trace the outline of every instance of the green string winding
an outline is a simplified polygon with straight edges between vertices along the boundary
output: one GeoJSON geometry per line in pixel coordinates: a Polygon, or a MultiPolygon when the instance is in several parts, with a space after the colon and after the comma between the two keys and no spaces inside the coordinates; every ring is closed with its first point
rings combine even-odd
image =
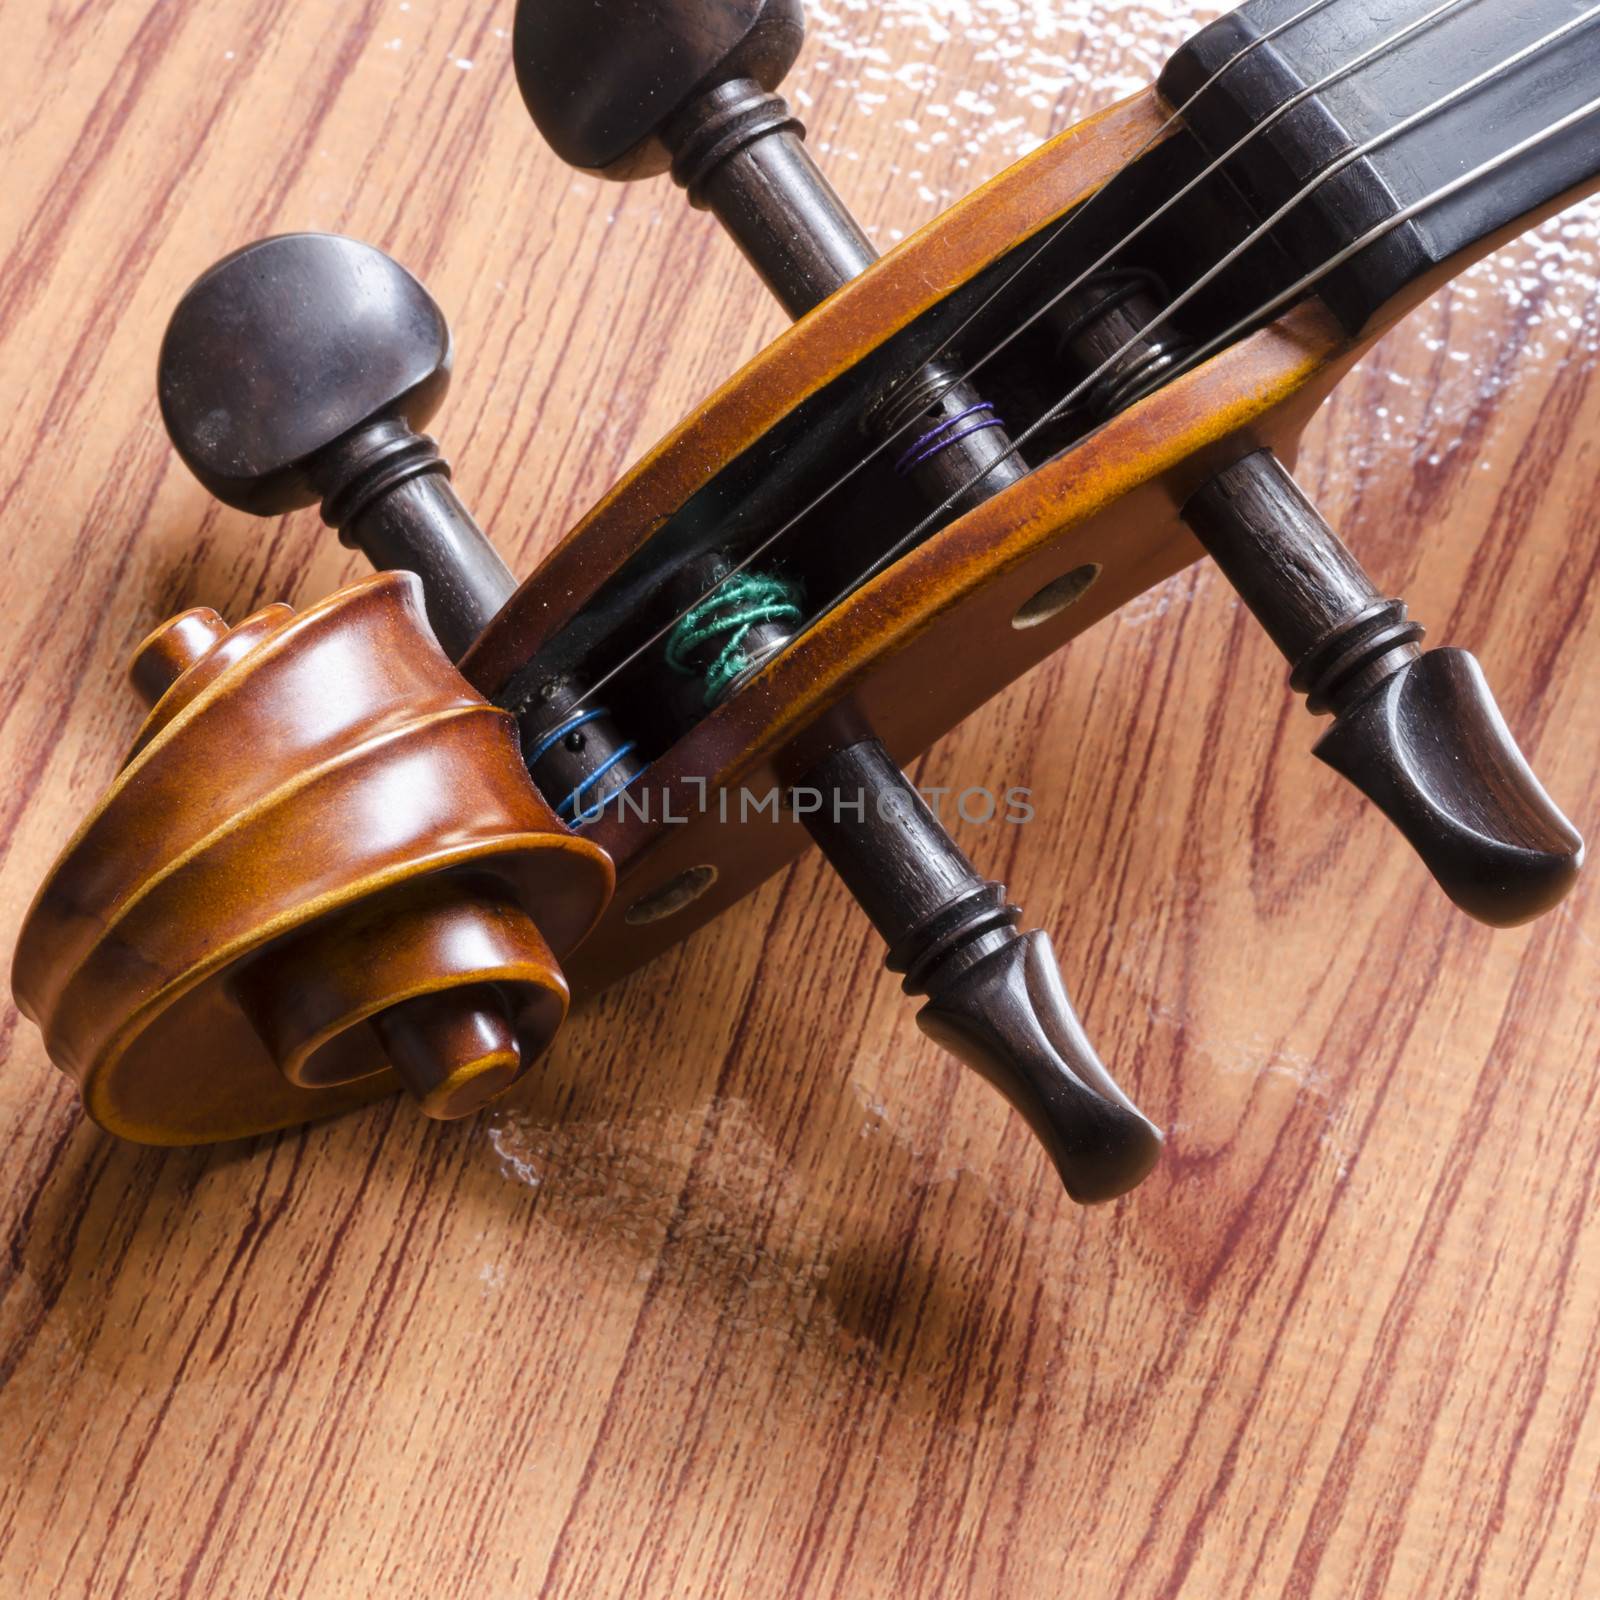
{"type": "Polygon", "coordinates": [[[729,577],[708,597],[683,615],[669,635],[664,652],[669,666],[688,677],[704,672],[706,705],[714,705],[749,666],[743,645],[752,627],[764,621],[798,622],[801,616],[796,585],[775,575],[744,572],[729,577]],[[694,658],[699,651],[720,641],[721,647],[708,665],[702,667],[694,658]]]}

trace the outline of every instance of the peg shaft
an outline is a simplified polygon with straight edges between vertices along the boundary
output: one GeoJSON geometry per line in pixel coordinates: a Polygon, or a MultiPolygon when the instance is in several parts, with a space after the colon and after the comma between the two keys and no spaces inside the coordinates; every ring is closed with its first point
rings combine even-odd
{"type": "Polygon", "coordinates": [[[1420,651],[1421,625],[1407,621],[1400,601],[1388,601],[1275,455],[1262,449],[1223,470],[1200,489],[1184,507],[1184,518],[1294,670],[1294,687],[1311,697],[1311,710],[1341,709],[1420,651]],[[1399,615],[1385,616],[1365,651],[1344,649],[1372,631],[1361,624],[1395,607],[1399,615]]]}
{"type": "Polygon", "coordinates": [[[719,84],[687,105],[663,127],[662,137],[673,156],[672,175],[697,208],[712,210],[789,315],[798,319],[870,265],[878,254],[803,144],[803,127],[783,99],[748,78],[719,84]]]}
{"type": "Polygon", "coordinates": [[[432,439],[395,418],[382,417],[352,431],[326,448],[308,464],[308,476],[322,493],[322,516],[346,545],[359,549],[376,570],[410,570],[422,579],[430,624],[447,655],[458,660],[516,590],[516,579],[451,484],[449,465],[432,439]]]}
{"type": "Polygon", "coordinates": [[[1016,931],[1021,910],[1007,902],[1003,886],[983,879],[876,737],[862,739],[826,756],[808,770],[802,783],[819,791],[821,805],[803,812],[806,828],[889,947],[886,965],[904,975],[905,992],[929,997],[916,1018],[922,1031],[990,1081],[1028,1122],[1048,1153],[1071,1198],[1085,1205],[1115,1198],[1141,1183],[1159,1156],[1163,1136],[1120,1089],[1096,1054],[1071,1005],[1046,934],[1016,931]]]}

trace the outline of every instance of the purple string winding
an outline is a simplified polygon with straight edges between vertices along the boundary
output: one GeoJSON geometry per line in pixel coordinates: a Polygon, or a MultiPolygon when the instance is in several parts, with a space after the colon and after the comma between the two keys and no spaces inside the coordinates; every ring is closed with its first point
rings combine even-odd
{"type": "Polygon", "coordinates": [[[966,419],[981,413],[993,413],[993,405],[989,402],[979,402],[952,416],[944,419],[914,441],[895,464],[896,473],[903,476],[920,464],[936,455],[960,440],[987,429],[1004,427],[1004,423],[999,417],[991,415],[957,432],[949,432],[966,419]]]}

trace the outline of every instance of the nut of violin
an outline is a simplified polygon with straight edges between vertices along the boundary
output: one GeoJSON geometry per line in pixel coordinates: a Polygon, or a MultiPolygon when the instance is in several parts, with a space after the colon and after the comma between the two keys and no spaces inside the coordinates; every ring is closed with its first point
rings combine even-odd
{"type": "Polygon", "coordinates": [[[208,490],[231,506],[265,516],[315,503],[327,490],[319,480],[319,457],[352,432],[377,420],[398,419],[415,431],[426,426],[448,389],[453,348],[444,315],[420,283],[383,252],[361,242],[329,234],[300,233],[262,239],[224,257],[190,285],[171,318],[159,353],[158,392],[163,418],[179,455],[208,490]]]}
{"type": "MultiPolygon", "coordinates": [[[[161,698],[115,784],[52,869],[21,930],[12,978],[19,1007],[40,1026],[51,1058],[78,1081],[89,1116],[108,1130],[142,1142],[180,1144],[242,1136],[336,1112],[407,1084],[431,1115],[461,1115],[510,1082],[555,1035],[568,1001],[559,961],[597,918],[612,890],[612,864],[600,848],[564,830],[527,778],[511,717],[476,694],[439,651],[424,618],[419,580],[399,571],[353,584],[300,613],[270,606],[221,636],[210,622],[166,631],[205,649],[161,698]]],[[[174,647],[156,654],[177,663],[192,652],[174,647]]]]}
{"type": "Polygon", "coordinates": [[[1132,1190],[1151,1172],[1163,1145],[1162,1132],[1139,1111],[1111,1077],[1088,1040],[1065,991],[1048,935],[1035,929],[1012,940],[948,982],[919,1012],[916,1020],[925,1033],[987,1078],[1025,1119],[1047,1151],[1070,1197],[1083,1205],[1107,1201],[1132,1190]]]}
{"type": "Polygon", "coordinates": [[[1512,926],[1531,920],[1555,905],[1574,884],[1584,859],[1583,839],[1546,793],[1508,730],[1479,664],[1469,652],[1443,647],[1415,657],[1334,721],[1315,746],[1316,755],[1367,795],[1406,836],[1449,897],[1472,916],[1492,926],[1512,926]]]}
{"type": "Polygon", "coordinates": [[[152,631],[136,650],[129,666],[129,679],[147,706],[153,707],[174,683],[228,633],[228,626],[214,610],[208,607],[196,607],[177,614],[152,631]]]}
{"type": "Polygon", "coordinates": [[[669,159],[659,137],[663,125],[693,96],[731,79],[752,79],[771,92],[795,61],[804,35],[800,0],[628,0],[599,6],[589,0],[519,0],[514,26],[513,59],[522,96],[538,130],[561,158],[574,166],[621,179],[665,171],[669,159]]]}

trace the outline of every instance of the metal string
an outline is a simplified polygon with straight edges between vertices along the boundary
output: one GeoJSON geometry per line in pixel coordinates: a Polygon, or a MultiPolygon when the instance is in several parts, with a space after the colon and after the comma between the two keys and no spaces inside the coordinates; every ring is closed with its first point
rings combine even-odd
{"type": "MultiPolygon", "coordinates": [[[[953,343],[1006,289],[1064,234],[1069,225],[1089,211],[1112,184],[1181,123],[1186,112],[1239,62],[1335,1],[1313,0],[1308,4],[1231,55],[1184,100],[1108,182],[1047,229],[1039,242],[923,362],[925,366],[949,351],[953,343]]],[[[920,419],[915,415],[896,428],[737,563],[702,595],[635,647],[579,695],[573,705],[585,703],[669,634],[722,584],[737,576],[829,497],[912,429],[920,419]]],[[[930,405],[978,371],[1003,345],[978,359],[930,401],[930,405]]],[[[1208,176],[1219,163],[1214,163],[1200,177],[1208,176]]]]}
{"type": "MultiPolygon", "coordinates": [[[[1466,97],[1599,16],[1599,2],[1567,22],[1330,163],[1193,284],[1152,317],[1014,441],[1008,449],[966,481],[853,581],[850,586],[807,622],[807,628],[883,568],[998,465],[1049,424],[1065,415],[1080,397],[1136,347],[1151,329],[1165,322],[1266,235],[1290,211],[1353,162],[1466,97]]],[[[1249,314],[1224,335],[1202,347],[1207,354],[1240,331],[1254,325],[1384,235],[1569,127],[1600,105],[1600,101],[1544,129],[1384,220],[1352,246],[1347,246],[1279,296],[1249,314]]],[[[1178,370],[1190,370],[1201,356],[1194,352],[1178,370]]]]}
{"type": "MultiPolygon", "coordinates": [[[[579,809],[578,802],[583,794],[636,749],[636,741],[630,740],[623,744],[593,772],[579,782],[556,807],[557,815],[568,819],[574,826],[581,826],[584,819],[593,820],[586,811],[579,809]]],[[[541,738],[532,750],[524,753],[524,762],[530,769],[557,744],[586,725],[610,714],[606,707],[594,707],[587,710],[576,709],[562,719],[541,738]]],[[[647,769],[642,769],[620,787],[625,788],[647,769]]],[[[620,792],[620,788],[608,792],[607,799],[613,794],[620,792]]]]}
{"type": "MultiPolygon", "coordinates": [[[[1009,332],[949,386],[935,394],[930,403],[935,405],[952,386],[965,380],[1000,353],[1063,300],[1111,264],[1160,219],[1228,163],[1231,158],[1312,97],[1394,50],[1450,13],[1479,0],[1441,0],[1427,12],[1389,34],[1278,105],[1147,216],[1043,305],[1009,332]]],[[[1035,250],[961,325],[968,326],[1040,253],[1035,250]]],[[[1240,52],[1183,104],[1186,110],[1220,73],[1247,51],[1240,52]]],[[[1182,115],[1180,111],[1162,127],[1162,134],[1182,115]]],[[[1289,19],[1284,28],[1304,17],[1304,11],[1289,19]]],[[[1278,29],[1255,42],[1266,43],[1278,29]]],[[[819,499],[840,485],[835,482],[819,499]]],[[[939,352],[947,349],[951,341],[947,339],[939,352]]]]}
{"type": "Polygon", "coordinates": [[[687,676],[704,676],[706,705],[713,705],[754,664],[744,654],[744,643],[751,629],[764,622],[798,623],[801,617],[796,585],[778,576],[745,572],[714,588],[681,619],[668,637],[665,654],[668,666],[687,676]],[[702,668],[696,661],[696,653],[713,644],[721,646],[709,664],[702,668]]]}
{"type": "MultiPolygon", "coordinates": [[[[1168,319],[1265,235],[1290,210],[1351,163],[1506,72],[1600,14],[1599,4],[1340,158],[1317,175],[1192,286],[1147,323],[998,456],[929,513],[795,633],[798,637],[913,543],[956,502],[1045,427],[1062,416],[1084,392],[1109,371],[1153,327],[1168,319]]],[[[1445,0],[1274,109],[1128,235],[947,386],[942,394],[964,381],[1090,277],[1248,143],[1313,94],[1395,48],[1451,12],[1476,0],[1445,0]]],[[[678,626],[685,615],[701,606],[724,583],[735,577],[823,501],[921,420],[920,413],[901,425],[751,551],[703,595],[619,661],[579,697],[580,705],[678,626]]],[[[1388,231],[1523,152],[1520,145],[1390,219],[1350,249],[1204,347],[1206,354],[1267,315],[1388,231]]],[[[1131,159],[1129,165],[1163,138],[1189,107],[1240,60],[1332,1],[1317,0],[1239,50],[1199,86],[1131,159]]],[[[927,359],[937,359],[972,321],[1095,201],[1109,183],[1047,230],[1045,238],[927,359]]],[[[1523,142],[1529,149],[1587,114],[1579,113],[1523,142]]],[[[1180,370],[1189,370],[1201,356],[1190,356],[1180,370]]]]}
{"type": "Polygon", "coordinates": [[[1462,175],[1373,228],[1341,250],[1326,263],[1300,279],[1255,312],[1242,319],[1185,357],[1178,369],[1180,375],[1305,293],[1322,277],[1346,263],[1393,228],[1412,220],[1421,212],[1444,201],[1483,176],[1526,155],[1542,143],[1600,111],[1600,97],[1560,118],[1556,123],[1524,139],[1486,164],[1462,175]]]}
{"type": "Polygon", "coordinates": [[[919,465],[935,457],[954,444],[979,432],[1004,427],[1006,423],[996,414],[994,402],[980,401],[935,424],[913,442],[895,464],[896,475],[907,476],[919,465]]]}

